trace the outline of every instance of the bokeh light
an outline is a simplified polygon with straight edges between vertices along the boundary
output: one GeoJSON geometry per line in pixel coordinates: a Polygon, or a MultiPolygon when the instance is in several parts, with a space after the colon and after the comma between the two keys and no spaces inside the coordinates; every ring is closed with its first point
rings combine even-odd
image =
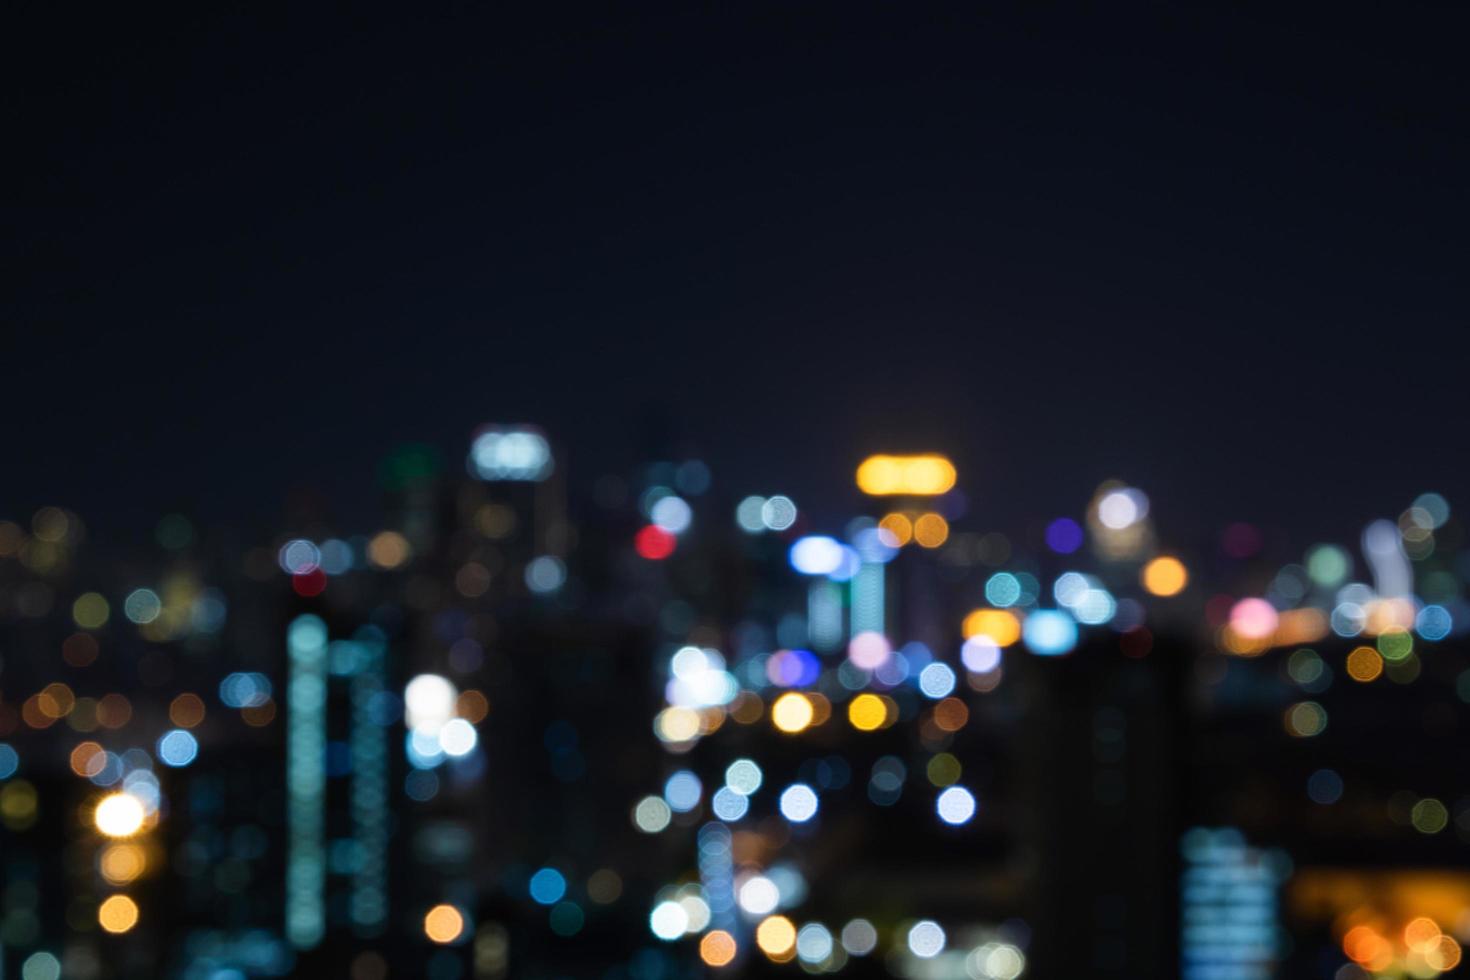
{"type": "Polygon", "coordinates": [[[423,933],[430,941],[440,945],[454,943],[463,935],[465,928],[464,914],[452,904],[440,904],[434,906],[427,911],[423,919],[423,933]]]}
{"type": "Polygon", "coordinates": [[[113,895],[104,900],[98,907],[97,920],[102,929],[109,933],[120,934],[130,931],[139,921],[139,908],[131,898],[125,895],[113,895]]]}
{"type": "Polygon", "coordinates": [[[94,822],[97,829],[107,837],[124,838],[134,835],[141,829],[146,818],[146,813],[143,803],[135,796],[129,793],[121,792],[107,795],[99,802],[94,813],[94,822]]]}

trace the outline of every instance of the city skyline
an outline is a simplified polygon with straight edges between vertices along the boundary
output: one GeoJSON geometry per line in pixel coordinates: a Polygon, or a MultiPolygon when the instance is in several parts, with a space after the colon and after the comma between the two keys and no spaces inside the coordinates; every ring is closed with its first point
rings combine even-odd
{"type": "Polygon", "coordinates": [[[1470,18],[1459,7],[856,5],[461,6],[372,11],[19,7],[5,13],[0,259],[0,967],[21,980],[790,980],[811,975],[866,980],[1447,980],[1470,973],[1470,793],[1459,762],[1470,725],[1470,444],[1464,387],[1470,18]]]}

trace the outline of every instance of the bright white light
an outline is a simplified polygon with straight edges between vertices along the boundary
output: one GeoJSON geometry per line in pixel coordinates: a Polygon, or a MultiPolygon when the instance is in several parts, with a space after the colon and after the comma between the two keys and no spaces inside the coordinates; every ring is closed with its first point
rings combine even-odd
{"type": "Polygon", "coordinates": [[[421,674],[410,680],[404,690],[405,721],[408,728],[435,733],[453,717],[458,693],[455,687],[448,679],[436,674],[421,674]]]}
{"type": "Polygon", "coordinates": [[[683,936],[687,930],[689,919],[687,911],[677,901],[663,901],[654,907],[649,918],[650,929],[657,938],[666,941],[673,941],[683,936]]]}
{"type": "Polygon", "coordinates": [[[933,920],[922,920],[909,929],[907,941],[910,950],[915,956],[926,959],[937,956],[945,947],[946,937],[942,928],[933,920]]]}
{"type": "Polygon", "coordinates": [[[841,933],[841,943],[843,947],[850,955],[863,956],[869,953],[876,947],[877,939],[877,931],[867,919],[858,918],[850,921],[845,925],[841,933]]]}
{"type": "Polygon", "coordinates": [[[438,734],[438,743],[443,752],[452,757],[458,758],[468,755],[476,747],[478,736],[475,728],[467,719],[455,718],[445,723],[438,734]]]}
{"type": "Polygon", "coordinates": [[[1078,637],[1077,625],[1070,615],[1056,610],[1036,610],[1027,616],[1023,624],[1023,639],[1028,648],[1036,654],[1047,656],[1061,655],[1070,652],[1076,645],[1078,637]]]}
{"type": "Polygon", "coordinates": [[[471,472],[484,480],[505,480],[538,481],[549,475],[552,469],[551,451],[546,439],[538,433],[529,431],[492,429],[483,431],[475,437],[471,447],[470,458],[471,472]]]}
{"type": "Polygon", "coordinates": [[[728,704],[739,694],[739,684],[732,675],[723,670],[711,669],[687,680],[675,678],[666,687],[665,696],[669,704],[684,707],[705,707],[728,704]]]}
{"type": "Polygon", "coordinates": [[[146,816],[144,805],[138,798],[128,793],[113,793],[103,798],[94,814],[94,822],[99,831],[108,837],[128,837],[138,832],[141,828],[146,816]]]}
{"type": "Polygon", "coordinates": [[[686,934],[702,931],[708,926],[711,915],[708,903],[698,895],[685,895],[678,900],[681,908],[685,911],[687,918],[685,929],[686,934]]]}
{"type": "Polygon", "coordinates": [[[1103,588],[1089,588],[1071,608],[1074,615],[1078,621],[1090,625],[1098,625],[1110,621],[1116,613],[1116,600],[1103,588]]]}
{"type": "Polygon", "coordinates": [[[672,815],[671,809],[661,797],[649,795],[639,801],[633,812],[633,820],[636,827],[642,832],[651,834],[661,832],[669,825],[672,815]]]}
{"type": "Polygon", "coordinates": [[[650,511],[650,518],[652,523],[664,530],[674,534],[680,534],[689,528],[692,518],[692,511],[688,503],[678,496],[665,496],[654,503],[650,511]]]}
{"type": "Polygon", "coordinates": [[[693,680],[709,668],[709,661],[704,651],[697,647],[691,646],[685,646],[677,651],[671,659],[670,663],[671,671],[675,677],[687,681],[693,680]]]}
{"type": "Polygon", "coordinates": [[[958,826],[966,823],[972,819],[976,810],[976,801],[970,791],[961,786],[951,786],[939,794],[936,803],[936,810],[941,820],[948,824],[958,826]]]}
{"type": "Polygon", "coordinates": [[[749,759],[738,759],[727,767],[725,775],[727,785],[732,791],[748,797],[758,790],[762,783],[763,777],[762,771],[757,763],[749,759]]]}
{"type": "Polygon", "coordinates": [[[939,699],[947,696],[954,690],[956,678],[954,672],[948,665],[941,662],[933,662],[924,667],[918,678],[919,687],[923,694],[932,699],[939,699]]]}
{"type": "Polygon", "coordinates": [[[1114,530],[1122,530],[1141,520],[1147,515],[1149,506],[1147,497],[1139,490],[1132,488],[1125,488],[1109,492],[1098,502],[1098,519],[1105,526],[1114,530]]]}
{"type": "Polygon", "coordinates": [[[891,644],[883,634],[872,631],[864,631],[853,636],[848,646],[848,657],[854,666],[864,670],[876,670],[888,661],[892,652],[891,644]]]}
{"type": "Polygon", "coordinates": [[[782,813],[790,822],[803,823],[808,821],[816,815],[819,805],[816,793],[810,786],[802,783],[796,783],[787,788],[780,796],[779,806],[782,813]]]}
{"type": "Polygon", "coordinates": [[[1025,970],[1025,957],[1017,947],[1006,943],[987,943],[972,953],[971,959],[976,962],[985,975],[996,980],[1016,980],[1025,970]]]}
{"type": "Polygon", "coordinates": [[[965,641],[961,651],[961,659],[967,669],[975,673],[989,673],[999,666],[1001,658],[1001,651],[999,646],[987,636],[978,635],[965,641]]]}
{"type": "Polygon", "coordinates": [[[828,575],[837,571],[844,564],[845,548],[839,541],[827,536],[815,535],[800,538],[789,549],[789,562],[796,571],[808,575],[828,575]]]}
{"type": "Polygon", "coordinates": [[[1079,573],[1068,571],[1058,577],[1053,586],[1053,594],[1059,604],[1063,606],[1070,607],[1080,600],[1093,586],[1086,577],[1079,573]]]}
{"type": "Polygon", "coordinates": [[[779,890],[773,881],[766,877],[757,875],[747,880],[739,889],[738,902],[743,911],[753,916],[764,916],[775,910],[780,900],[779,890]]]}

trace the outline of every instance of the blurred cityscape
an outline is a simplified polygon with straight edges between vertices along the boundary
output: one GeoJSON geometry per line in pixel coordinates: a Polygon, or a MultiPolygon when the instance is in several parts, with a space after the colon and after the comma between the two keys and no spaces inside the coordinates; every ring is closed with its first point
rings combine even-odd
{"type": "Polygon", "coordinates": [[[827,974],[965,980],[1029,977],[1424,978],[1455,972],[1470,934],[1470,800],[1455,776],[1454,748],[1470,707],[1470,676],[1457,652],[1469,616],[1464,528],[1438,493],[1392,502],[1334,542],[1286,541],[1245,523],[1212,530],[1208,549],[1169,541],[1154,518],[1189,508],[1120,481],[1078,488],[1076,512],[997,529],[967,511],[964,477],[945,456],[892,446],[833,477],[835,498],[856,489],[865,505],[838,526],[822,526],[777,486],[758,493],[695,458],[660,459],[573,488],[553,436],[533,426],[487,425],[471,435],[462,459],[407,445],[382,462],[382,526],[334,528],[306,513],[256,541],[165,513],[146,552],[124,553],[88,536],[86,516],[54,505],[0,524],[0,975],[40,980],[128,977],[621,978],[827,974]]]}

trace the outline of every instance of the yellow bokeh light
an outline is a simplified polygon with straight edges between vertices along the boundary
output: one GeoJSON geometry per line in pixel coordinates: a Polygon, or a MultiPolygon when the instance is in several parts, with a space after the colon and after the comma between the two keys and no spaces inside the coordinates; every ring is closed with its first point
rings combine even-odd
{"type": "Polygon", "coordinates": [[[1371,682],[1382,674],[1384,665],[1382,657],[1374,647],[1364,646],[1359,646],[1352,651],[1346,659],[1346,668],[1349,675],[1356,681],[1363,683],[1371,682]]]}
{"type": "Polygon", "coordinates": [[[94,813],[94,823],[98,830],[106,836],[120,838],[132,836],[142,828],[146,815],[143,805],[137,797],[124,792],[117,792],[104,797],[99,803],[94,813]]]}
{"type": "Polygon", "coordinates": [[[872,693],[862,693],[853,699],[848,705],[848,719],[852,726],[860,731],[874,731],[884,726],[888,715],[887,707],[882,698],[872,693]]]}
{"type": "Polygon", "coordinates": [[[8,829],[18,831],[27,829],[36,822],[39,813],[37,792],[31,783],[22,779],[10,779],[0,786],[0,818],[8,829]]]}
{"type": "Polygon", "coordinates": [[[868,458],[857,468],[856,479],[858,487],[866,494],[878,496],[888,495],[931,496],[946,493],[955,485],[957,475],[953,465],[946,457],[936,454],[898,456],[876,455],[868,458]]]}
{"type": "Polygon", "coordinates": [[[144,850],[136,844],[127,843],[109,845],[102,852],[99,859],[99,871],[108,882],[115,885],[126,885],[141,876],[146,869],[146,858],[144,850]]]}
{"type": "Polygon", "coordinates": [[[811,701],[805,695],[795,692],[788,692],[778,697],[771,707],[772,722],[778,730],[789,734],[800,733],[812,724],[815,712],[811,701]]]}
{"type": "Polygon", "coordinates": [[[737,945],[731,934],[723,930],[715,930],[706,934],[701,940],[699,946],[700,957],[705,964],[712,967],[722,967],[732,962],[737,950],[737,945]]]}
{"type": "Polygon", "coordinates": [[[45,686],[38,696],[38,704],[43,713],[53,719],[63,718],[73,710],[75,703],[75,696],[71,688],[64,683],[54,682],[45,686]]]}
{"type": "Polygon", "coordinates": [[[1297,737],[1313,737],[1325,730],[1327,723],[1327,713],[1318,703],[1308,701],[1298,703],[1289,708],[1285,715],[1285,726],[1288,733],[1297,737]]]}
{"type": "Polygon", "coordinates": [[[1013,644],[1020,638],[1021,625],[1016,615],[1008,610],[985,608],[972,611],[965,619],[962,626],[963,635],[968,639],[978,636],[984,636],[1000,647],[1006,647],[1013,644]]]}
{"type": "Polygon", "coordinates": [[[773,915],[762,920],[756,930],[756,943],[762,952],[772,959],[784,960],[790,957],[794,948],[796,937],[796,930],[790,919],[780,915],[773,915]]]}
{"type": "Polygon", "coordinates": [[[1411,809],[1410,820],[1415,829],[1424,834],[1435,834],[1443,831],[1449,822],[1449,811],[1440,800],[1433,798],[1424,798],[1417,802],[1411,809]]]}
{"type": "Polygon", "coordinates": [[[1452,937],[1445,935],[1441,935],[1434,946],[1428,949],[1424,954],[1427,964],[1433,969],[1445,972],[1452,970],[1460,964],[1462,957],[1462,951],[1458,942],[1452,937]]]}
{"type": "Polygon", "coordinates": [[[932,785],[939,787],[952,785],[958,781],[962,774],[962,765],[953,754],[945,752],[935,755],[926,766],[926,775],[932,785]]]}
{"type": "Polygon", "coordinates": [[[949,526],[945,518],[936,513],[925,513],[916,519],[914,523],[914,539],[922,548],[937,548],[945,542],[949,535],[949,526]]]}
{"type": "Polygon", "coordinates": [[[126,895],[113,895],[101,903],[98,909],[98,922],[105,931],[115,934],[126,933],[136,925],[139,917],[139,909],[135,902],[126,895]]]}
{"type": "Polygon", "coordinates": [[[1141,574],[1141,583],[1147,591],[1154,595],[1164,597],[1176,595],[1184,589],[1188,581],[1187,569],[1181,561],[1171,556],[1164,555],[1154,558],[1143,567],[1141,574]]]}
{"type": "Polygon", "coordinates": [[[670,706],[659,713],[655,720],[655,731],[661,741],[677,743],[692,740],[701,733],[701,717],[698,711],[684,706],[670,706]]]}
{"type": "Polygon", "coordinates": [[[79,627],[86,629],[98,629],[107,623],[110,611],[108,601],[97,592],[89,592],[81,595],[73,602],[72,613],[74,621],[79,627]]]}
{"type": "Polygon", "coordinates": [[[1419,952],[1424,952],[1433,947],[1437,947],[1439,938],[1442,934],[1440,927],[1430,918],[1421,916],[1410,921],[1405,927],[1403,933],[1404,942],[1412,950],[1419,952]]]}
{"type": "Polygon", "coordinates": [[[395,531],[386,530],[377,534],[369,541],[367,549],[368,557],[372,564],[381,569],[391,569],[399,567],[409,559],[411,552],[410,544],[403,535],[395,531]]]}
{"type": "Polygon", "coordinates": [[[887,543],[893,546],[900,547],[909,543],[913,537],[913,525],[905,514],[897,512],[893,512],[884,516],[879,522],[878,526],[890,536],[887,543]]]}
{"type": "Polygon", "coordinates": [[[452,943],[462,935],[464,930],[464,919],[462,914],[454,905],[440,904],[430,909],[425,915],[423,927],[426,937],[435,943],[444,944],[452,943]]]}

